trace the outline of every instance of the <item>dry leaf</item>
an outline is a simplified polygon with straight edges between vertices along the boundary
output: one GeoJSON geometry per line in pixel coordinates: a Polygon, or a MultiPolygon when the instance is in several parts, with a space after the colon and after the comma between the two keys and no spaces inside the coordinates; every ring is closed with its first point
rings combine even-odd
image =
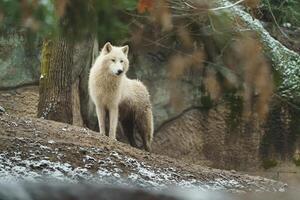
{"type": "Polygon", "coordinates": [[[244,5],[245,5],[250,8],[257,8],[259,6],[260,2],[260,0],[246,0],[244,1],[244,5]]]}
{"type": "Polygon", "coordinates": [[[262,46],[257,40],[250,36],[245,36],[236,42],[235,47],[234,55],[238,58],[237,63],[243,70],[242,76],[244,81],[244,91],[243,95],[244,99],[244,116],[249,117],[253,112],[257,113],[259,117],[263,120],[266,116],[268,112],[268,106],[273,93],[273,84],[271,71],[267,61],[264,55],[263,56],[262,46]]]}
{"type": "Polygon", "coordinates": [[[138,12],[142,14],[143,13],[148,12],[146,11],[151,11],[153,9],[154,1],[155,0],[139,0],[137,8],[138,12]]]}
{"type": "Polygon", "coordinates": [[[57,16],[59,17],[63,17],[65,12],[65,10],[68,4],[70,3],[69,0],[56,0],[55,3],[55,11],[57,16]]]}
{"type": "Polygon", "coordinates": [[[183,26],[179,26],[177,30],[177,33],[182,43],[185,48],[192,48],[193,46],[193,41],[190,35],[190,32],[183,26]]]}
{"type": "Polygon", "coordinates": [[[218,100],[221,95],[221,87],[217,79],[216,72],[216,71],[212,69],[208,69],[204,78],[204,83],[205,87],[209,94],[212,100],[216,101],[217,100],[218,100]]]}
{"type": "Polygon", "coordinates": [[[187,59],[183,56],[179,54],[178,55],[174,55],[174,56],[170,58],[169,63],[169,75],[170,79],[174,80],[179,78],[179,77],[183,76],[185,70],[188,63],[187,64],[187,59]]]}
{"type": "Polygon", "coordinates": [[[153,19],[154,23],[161,25],[162,31],[171,31],[173,28],[172,16],[171,12],[169,8],[169,4],[164,0],[156,0],[153,8],[151,11],[151,15],[153,19]]]}

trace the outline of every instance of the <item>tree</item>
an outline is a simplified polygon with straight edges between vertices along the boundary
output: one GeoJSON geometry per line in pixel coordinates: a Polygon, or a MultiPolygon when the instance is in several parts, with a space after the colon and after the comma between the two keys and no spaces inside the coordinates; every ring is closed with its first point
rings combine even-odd
{"type": "MultiPolygon", "coordinates": [[[[38,117],[73,124],[73,120],[75,113],[72,113],[75,111],[74,106],[76,102],[74,102],[75,94],[78,102],[78,90],[80,88],[73,85],[78,82],[78,74],[75,73],[82,70],[83,66],[74,66],[75,39],[82,41],[85,36],[87,30],[92,31],[92,35],[95,35],[95,28],[91,26],[96,23],[95,16],[95,2],[88,2],[72,1],[72,3],[61,1],[55,1],[56,13],[59,18],[59,30],[60,32],[58,36],[44,38],[43,44],[41,66],[40,92],[38,110],[38,117]],[[88,17],[92,17],[90,23],[84,24],[84,19],[86,22],[88,17]],[[82,12],[83,18],[79,18],[77,15],[78,12],[82,12]],[[78,31],[83,27],[84,31],[78,31]],[[91,9],[87,8],[91,5],[91,9]]],[[[82,121],[80,113],[77,113],[77,122],[82,121]]],[[[77,101],[77,110],[81,109],[77,101]]]]}
{"type": "MultiPolygon", "coordinates": [[[[110,1],[85,1],[75,0],[71,2],[61,1],[54,1],[56,15],[58,18],[58,36],[50,37],[45,38],[43,44],[41,68],[40,97],[38,109],[38,117],[79,125],[85,124],[89,125],[89,106],[87,106],[89,102],[87,91],[87,75],[91,66],[94,55],[94,51],[99,51],[95,48],[96,34],[101,35],[100,41],[102,42],[107,38],[111,40],[123,34],[126,34],[126,31],[114,31],[123,25],[119,20],[118,15],[113,15],[112,5],[110,1]],[[107,19],[112,20],[109,24],[107,19]],[[77,48],[79,46],[85,49],[77,48]],[[102,36],[107,33],[106,37],[102,36]],[[84,109],[80,109],[82,105],[84,109]]],[[[130,6],[127,0],[119,4],[117,0],[117,6],[130,6]]]]}
{"type": "Polygon", "coordinates": [[[41,75],[39,88],[40,92],[38,110],[38,116],[43,118],[73,124],[73,116],[72,109],[73,105],[72,98],[72,72],[73,62],[74,42],[69,41],[65,38],[60,37],[60,38],[53,40],[45,39],[43,45],[41,67],[41,75]]]}

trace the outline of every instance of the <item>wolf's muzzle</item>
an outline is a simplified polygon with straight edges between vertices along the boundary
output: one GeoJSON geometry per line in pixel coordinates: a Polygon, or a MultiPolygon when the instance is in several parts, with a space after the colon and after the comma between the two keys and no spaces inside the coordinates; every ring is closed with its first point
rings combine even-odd
{"type": "Polygon", "coordinates": [[[117,75],[121,75],[123,72],[123,70],[118,70],[116,74],[117,75]]]}

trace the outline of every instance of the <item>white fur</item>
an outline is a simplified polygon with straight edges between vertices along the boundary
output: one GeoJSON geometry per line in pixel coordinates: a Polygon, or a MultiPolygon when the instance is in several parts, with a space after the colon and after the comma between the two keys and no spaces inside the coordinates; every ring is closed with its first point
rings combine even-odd
{"type": "Polygon", "coordinates": [[[153,120],[150,101],[149,94],[145,86],[140,81],[127,78],[126,73],[129,67],[129,62],[127,57],[129,46],[119,47],[112,46],[110,43],[106,43],[91,69],[89,79],[89,91],[91,98],[95,105],[99,124],[100,134],[105,135],[105,127],[106,109],[109,113],[109,137],[115,140],[116,138],[116,130],[119,118],[119,108],[122,109],[121,117],[126,117],[129,111],[135,114],[135,120],[140,120],[137,118],[145,118],[144,121],[138,124],[145,133],[141,133],[147,139],[148,147],[152,141],[153,133],[153,120]],[[120,108],[121,104],[124,108],[120,108]]]}

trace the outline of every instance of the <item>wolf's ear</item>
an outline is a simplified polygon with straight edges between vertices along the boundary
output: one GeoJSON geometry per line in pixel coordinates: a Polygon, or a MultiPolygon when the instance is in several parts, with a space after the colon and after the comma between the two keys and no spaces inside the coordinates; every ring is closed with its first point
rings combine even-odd
{"type": "Polygon", "coordinates": [[[127,45],[125,46],[124,47],[123,45],[122,50],[127,57],[129,50],[129,46],[127,45]]]}
{"type": "Polygon", "coordinates": [[[105,54],[107,54],[111,52],[112,48],[112,46],[110,42],[108,42],[104,45],[103,50],[105,54]]]}

